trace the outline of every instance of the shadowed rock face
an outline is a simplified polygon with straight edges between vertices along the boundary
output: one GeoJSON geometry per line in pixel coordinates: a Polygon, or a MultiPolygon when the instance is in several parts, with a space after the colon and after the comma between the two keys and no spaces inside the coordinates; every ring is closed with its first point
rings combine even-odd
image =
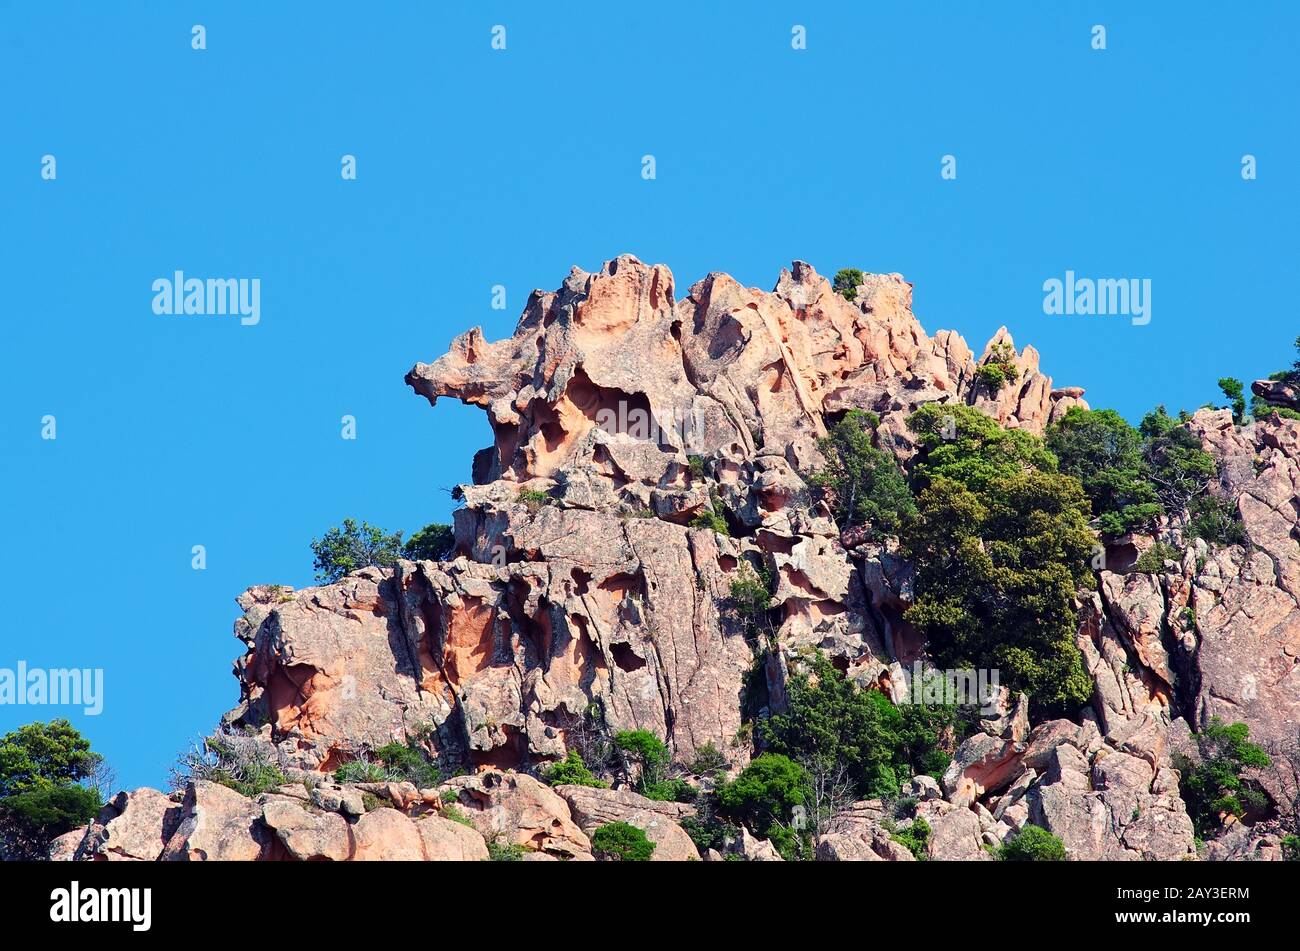
{"type": "MultiPolygon", "coordinates": [[[[1079,387],[1053,388],[1032,348],[1016,353],[1003,327],[982,351],[1015,364],[1017,381],[994,392],[977,379],[975,353],[953,332],[926,335],[911,312],[911,287],[898,275],[867,275],[849,303],[808,265],[796,262],[767,293],[712,273],[678,298],[671,272],[624,255],[592,274],[575,269],[556,292],[533,292],[511,339],[488,343],[477,328],[457,338],[446,355],[411,370],[406,382],[431,401],[450,396],[486,409],[495,441],[474,459],[472,484],[460,486],[453,558],[360,570],[334,584],[298,590],[257,585],[240,596],[240,704],[223,719],[271,744],[282,767],[314,788],[288,787],[252,799],[200,780],[169,796],[148,789],[119,795],[92,826],[55,842],[59,858],[483,859],[489,842],[525,847],[529,858],[590,859],[590,835],[601,823],[624,820],[645,830],[662,861],[700,855],[680,825],[691,807],[648,801],[626,789],[548,788],[527,773],[581,746],[593,710],[611,730],[646,729],[663,738],[678,763],[709,743],[743,767],[742,687],[765,680],[769,706],[779,708],[800,648],[819,647],[859,685],[901,695],[904,668],[925,657],[925,645],[902,617],[912,598],[913,570],[893,543],[841,536],[825,505],[811,502],[804,477],[822,461],[815,443],[841,413],[861,407],[879,415],[878,443],[905,461],[915,442],[904,421],[922,403],[971,404],[1006,425],[1036,432],[1083,400],[1079,387]],[[365,750],[417,735],[470,773],[431,791],[398,784],[338,787],[321,778],[365,750]],[[730,587],[750,563],[770,575],[774,606],[763,634],[780,645],[753,679],[757,639],[729,605],[730,587]],[[712,509],[726,510],[728,535],[690,525],[712,509]]],[[[1274,418],[1242,430],[1225,411],[1200,411],[1190,425],[1222,467],[1214,492],[1237,504],[1250,545],[1212,549],[1197,541],[1160,575],[1137,574],[1132,565],[1154,539],[1133,536],[1110,547],[1095,591],[1080,592],[1078,643],[1096,687],[1090,705],[1071,718],[1030,725],[1026,700],[1002,690],[1001,712],[961,745],[942,781],[915,777],[913,816],[887,817],[878,801],[855,803],[832,819],[816,847],[824,860],[913,860],[891,831],[897,818],[929,824],[931,859],[979,859],[1031,821],[1057,834],[1073,858],[1172,859],[1196,854],[1169,749],[1214,716],[1245,721],[1262,741],[1286,739],[1300,719],[1300,422],[1274,418]]],[[[1273,838],[1244,836],[1222,856],[1278,857],[1273,838]]],[[[777,858],[772,846],[744,832],[727,847],[752,860],[777,858]]]]}

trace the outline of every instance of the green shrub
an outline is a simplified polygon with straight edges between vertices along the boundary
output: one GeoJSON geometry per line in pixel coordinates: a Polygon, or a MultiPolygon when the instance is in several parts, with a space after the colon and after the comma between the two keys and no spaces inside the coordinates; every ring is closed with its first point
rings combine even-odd
{"type": "Polygon", "coordinates": [[[729,840],[739,833],[736,827],[723,821],[711,810],[700,809],[696,816],[686,816],[679,823],[701,853],[711,848],[723,853],[726,849],[729,840]]]}
{"type": "Polygon", "coordinates": [[[103,758],[92,751],[89,743],[67,719],[55,719],[47,723],[29,723],[0,737],[0,856],[14,860],[42,860],[47,858],[50,839],[85,825],[94,817],[102,806],[100,791],[85,784],[94,781],[103,764],[103,758]]]}
{"type": "Polygon", "coordinates": [[[1300,835],[1292,834],[1287,834],[1281,839],[1282,856],[1284,861],[1300,861],[1300,835]]]}
{"type": "Polygon", "coordinates": [[[688,765],[688,769],[697,776],[707,775],[727,768],[728,762],[724,754],[720,752],[711,741],[698,747],[692,760],[688,765]]]}
{"type": "Polygon", "coordinates": [[[1188,522],[1186,534],[1189,539],[1200,538],[1208,543],[1224,545],[1243,545],[1247,543],[1246,533],[1235,503],[1206,493],[1191,500],[1188,506],[1188,522]]]}
{"type": "Polygon", "coordinates": [[[388,781],[411,782],[419,788],[429,788],[441,784],[445,778],[439,768],[425,751],[412,739],[408,739],[406,743],[392,742],[376,749],[373,754],[376,760],[386,768],[388,781]]]}
{"type": "Polygon", "coordinates": [[[1097,520],[1098,529],[1103,535],[1118,536],[1133,531],[1150,530],[1163,512],[1144,460],[1142,435],[1113,410],[1086,410],[1077,406],[1069,409],[1063,417],[1049,426],[1046,435],[1046,446],[1058,459],[1060,471],[1080,480],[1097,520]]]}
{"type": "Polygon", "coordinates": [[[541,507],[546,505],[553,504],[555,500],[546,492],[537,490],[521,489],[517,495],[516,500],[528,507],[530,511],[535,512],[541,507]]]}
{"type": "Polygon", "coordinates": [[[688,464],[688,470],[692,479],[696,480],[700,480],[704,478],[706,474],[706,462],[702,456],[692,454],[687,456],[688,464]]]}
{"type": "Polygon", "coordinates": [[[847,301],[854,301],[857,296],[857,289],[862,283],[864,279],[864,273],[858,268],[845,268],[838,271],[834,276],[832,285],[834,292],[841,294],[847,301]]]}
{"type": "Polygon", "coordinates": [[[630,773],[633,765],[639,767],[635,788],[638,793],[652,799],[670,801],[679,798],[681,787],[690,788],[692,800],[695,789],[682,781],[668,778],[670,759],[667,748],[660,739],[648,730],[640,729],[632,731],[621,731],[613,735],[613,746],[622,753],[625,762],[624,771],[630,773]]]}
{"type": "Polygon", "coordinates": [[[614,735],[614,743],[621,750],[627,753],[644,766],[657,767],[664,765],[668,758],[666,745],[656,735],[644,729],[629,731],[620,731],[614,735]]]}
{"type": "Polygon", "coordinates": [[[807,476],[808,485],[828,503],[841,531],[858,526],[869,526],[877,536],[897,534],[905,522],[916,514],[915,504],[905,478],[892,456],[872,445],[870,433],[878,423],[878,418],[866,411],[852,410],[843,417],[817,445],[826,462],[822,469],[807,476]]]}
{"type": "Polygon", "coordinates": [[[1158,406],[1144,417],[1139,428],[1144,438],[1144,457],[1151,481],[1164,510],[1172,515],[1181,514],[1193,498],[1205,491],[1211,480],[1217,476],[1217,465],[1213,457],[1202,449],[1199,439],[1187,428],[1185,413],[1176,419],[1168,414],[1163,406],[1158,406]]]}
{"type": "Polygon", "coordinates": [[[655,844],[648,839],[642,830],[626,822],[620,821],[601,826],[593,834],[591,840],[594,854],[599,859],[607,861],[649,861],[655,849],[655,844]]]}
{"type": "Polygon", "coordinates": [[[1159,574],[1165,570],[1164,566],[1167,561],[1178,561],[1179,553],[1171,546],[1162,542],[1156,542],[1139,556],[1134,566],[1137,572],[1147,574],[1159,574]]]}
{"type": "Polygon", "coordinates": [[[972,407],[928,404],[908,418],[920,445],[913,472],[919,487],[918,514],[904,530],[902,552],[916,565],[915,598],[905,617],[927,639],[936,667],[951,669],[1000,669],[1003,685],[1027,692],[1037,714],[1071,712],[1089,699],[1093,688],[1074,638],[1077,631],[1076,590],[1094,583],[1089,567],[1096,538],[1088,528],[1089,506],[1078,479],[1056,472],[1056,459],[1037,438],[1021,430],[1006,430],[972,407]]]}
{"type": "Polygon", "coordinates": [[[772,609],[771,586],[771,576],[766,567],[761,565],[757,570],[747,561],[742,561],[729,584],[729,595],[726,606],[727,611],[740,625],[747,639],[754,641],[773,633],[767,613],[772,609]]]}
{"type": "Polygon", "coordinates": [[[522,861],[525,850],[522,845],[514,843],[504,843],[495,837],[486,843],[490,861],[522,861]]]}
{"type": "Polygon", "coordinates": [[[15,852],[14,857],[43,858],[44,846],[56,837],[84,825],[97,815],[103,804],[98,791],[73,783],[32,788],[4,799],[0,804],[0,823],[21,832],[21,836],[16,836],[8,829],[4,829],[4,838],[9,845],[6,850],[15,852]],[[12,848],[18,838],[30,843],[30,849],[12,848]]]}
{"type": "Polygon", "coordinates": [[[689,803],[694,802],[699,792],[697,788],[684,779],[678,778],[672,778],[642,784],[641,792],[646,798],[657,801],[689,803]]]}
{"type": "Polygon", "coordinates": [[[36,722],[27,724],[0,737],[0,799],[34,789],[76,783],[89,778],[102,763],[102,757],[92,751],[90,744],[68,720],[59,718],[46,723],[36,722]]]}
{"type": "Polygon", "coordinates": [[[701,509],[688,523],[690,528],[707,529],[724,536],[730,536],[729,527],[724,517],[711,506],[701,509]]]}
{"type": "Polygon", "coordinates": [[[596,778],[584,762],[576,749],[570,749],[564,759],[544,771],[542,779],[551,786],[566,785],[576,785],[597,788],[607,788],[608,784],[596,778]]]}
{"type": "Polygon", "coordinates": [[[731,782],[723,784],[715,791],[719,809],[725,815],[744,824],[758,836],[769,839],[788,858],[794,844],[788,825],[794,806],[803,806],[809,795],[810,778],[805,768],[783,754],[766,753],[757,757],[731,782]]]}
{"type": "Polygon", "coordinates": [[[475,828],[474,823],[459,806],[453,803],[444,803],[440,814],[445,818],[471,828],[475,828]]]}
{"type": "Polygon", "coordinates": [[[812,770],[829,772],[843,766],[860,796],[868,798],[897,796],[902,783],[916,774],[941,775],[951,759],[942,748],[942,736],[958,739],[955,707],[917,704],[895,705],[880,691],[859,689],[819,651],[808,663],[808,671],[792,673],[787,682],[787,703],[785,711],[760,723],[759,732],[770,751],[791,757],[812,770]]]}
{"type": "Polygon", "coordinates": [[[360,758],[346,763],[337,768],[333,774],[337,783],[378,783],[390,781],[390,772],[383,764],[366,758],[360,758]]]}
{"type": "Polygon", "coordinates": [[[1181,774],[1180,786],[1183,799],[1198,834],[1207,838],[1220,828],[1225,818],[1231,816],[1241,817],[1250,809],[1261,809],[1267,805],[1268,797],[1254,781],[1244,778],[1242,774],[1247,768],[1264,768],[1271,765],[1271,760],[1263,749],[1249,741],[1249,729],[1245,723],[1227,724],[1215,716],[1200,734],[1194,736],[1201,761],[1195,765],[1186,757],[1176,753],[1173,764],[1181,774]]]}
{"type": "Polygon", "coordinates": [[[253,797],[288,783],[288,779],[277,762],[272,759],[273,748],[261,739],[226,730],[205,738],[183,757],[173,770],[171,778],[173,788],[182,789],[192,780],[206,780],[231,788],[243,795],[253,797]]]}
{"type": "Polygon", "coordinates": [[[1218,385],[1220,389],[1229,400],[1233,415],[1234,422],[1239,425],[1243,422],[1246,412],[1246,404],[1242,381],[1229,377],[1218,379],[1218,385]]]}
{"type": "Polygon", "coordinates": [[[1059,838],[1041,827],[1027,824],[1018,832],[1007,838],[998,849],[997,855],[1000,860],[1009,861],[1064,861],[1066,857],[1065,847],[1059,838]]]}
{"type": "Polygon", "coordinates": [[[901,829],[897,829],[891,833],[891,838],[908,848],[918,860],[924,860],[928,858],[928,846],[932,831],[928,823],[922,818],[918,817],[912,821],[910,825],[901,829]]]}
{"type": "Polygon", "coordinates": [[[316,580],[323,583],[333,583],[353,571],[369,566],[387,567],[393,565],[401,554],[402,536],[400,532],[390,534],[363,521],[358,524],[353,518],[344,519],[342,526],[330,528],[321,539],[314,539],[310,544],[315,557],[316,580]]]}
{"type": "Polygon", "coordinates": [[[425,560],[438,561],[447,558],[452,552],[455,546],[454,531],[450,525],[439,523],[432,523],[415,532],[402,548],[402,556],[408,560],[419,561],[425,560]]]}
{"type": "Polygon", "coordinates": [[[1002,342],[993,345],[984,360],[976,369],[976,377],[991,390],[995,392],[1007,384],[1016,381],[1019,376],[1019,368],[1014,364],[1015,356],[1014,349],[1010,343],[1002,342]]]}

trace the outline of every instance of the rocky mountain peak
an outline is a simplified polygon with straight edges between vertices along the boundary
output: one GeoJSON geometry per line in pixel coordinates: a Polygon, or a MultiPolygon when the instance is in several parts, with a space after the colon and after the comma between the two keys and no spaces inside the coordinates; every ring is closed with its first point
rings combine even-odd
{"type": "MultiPolygon", "coordinates": [[[[556,291],[532,293],[511,337],[490,343],[475,327],[431,363],[416,363],[405,382],[432,403],[449,396],[486,409],[495,441],[476,456],[455,517],[455,549],[444,561],[399,561],[308,589],[256,585],[239,597],[239,704],[224,717],[227,749],[274,766],[289,783],[259,791],[193,778],[170,796],[149,789],[118,795],[91,829],[55,843],[62,858],[480,858],[506,847],[533,859],[590,859],[599,827],[623,821],[645,831],[659,859],[722,858],[686,833],[698,805],[643,795],[618,778],[613,789],[538,778],[627,730],[651,735],[676,768],[711,757],[711,775],[680,780],[695,793],[746,767],[754,753],[754,720],[786,709],[792,679],[821,656],[854,685],[905,704],[911,668],[927,661],[928,645],[905,613],[916,600],[917,571],[896,540],[843,529],[809,482],[825,459],[820,441],[849,410],[875,413],[874,446],[907,463],[918,444],[907,418],[927,403],[972,408],[1006,428],[1038,434],[1084,402],[1081,387],[1054,388],[1032,346],[1018,350],[1005,326],[976,354],[951,330],[928,336],[912,312],[912,287],[898,274],[866,274],[840,287],[797,260],[767,293],[711,273],[677,297],[672,272],[623,254],[592,273],[575,268],[556,291]],[[420,750],[458,775],[429,781],[357,781],[337,772],[396,742],[420,750]],[[736,601],[761,581],[759,610],[743,615],[736,601]]],[[[1219,477],[1204,487],[1240,518],[1242,539],[1212,547],[1167,518],[1159,532],[1184,543],[1175,559],[1152,534],[1109,538],[1077,598],[1077,648],[1092,694],[1071,716],[1033,717],[1026,696],[1001,687],[941,774],[899,777],[911,824],[924,820],[929,858],[982,859],[1029,824],[1052,832],[1072,859],[1194,858],[1197,849],[1173,754],[1196,755],[1192,736],[1218,717],[1247,720],[1260,740],[1283,742],[1300,716],[1299,421],[1278,415],[1241,427],[1228,411],[1202,410],[1179,424],[1213,457],[1219,477]]],[[[893,806],[872,799],[843,804],[815,830],[818,859],[909,860],[916,849],[897,838],[893,806]]],[[[1223,855],[1279,856],[1278,838],[1265,830],[1221,847],[1223,855]]],[[[742,824],[724,847],[752,860],[779,857],[742,824]]]]}

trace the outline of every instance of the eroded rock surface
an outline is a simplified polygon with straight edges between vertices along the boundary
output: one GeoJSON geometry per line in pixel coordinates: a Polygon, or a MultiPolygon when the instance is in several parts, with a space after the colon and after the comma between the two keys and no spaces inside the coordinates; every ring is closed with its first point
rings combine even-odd
{"type": "MultiPolygon", "coordinates": [[[[607,821],[630,821],[656,842],[656,859],[701,857],[680,825],[691,807],[650,801],[626,789],[549,788],[531,775],[582,745],[594,717],[605,731],[645,729],[664,739],[674,762],[686,762],[705,745],[728,751],[732,772],[746,764],[741,692],[756,658],[757,638],[727,605],[732,582],[754,569],[771,578],[774,650],[761,671],[771,709],[782,706],[785,679],[806,648],[822,649],[859,685],[901,698],[907,668],[926,659],[926,645],[904,619],[915,575],[894,541],[840,533],[825,505],[812,501],[805,478],[821,461],[816,442],[845,410],[866,409],[880,416],[877,443],[905,462],[915,446],[906,418],[925,402],[972,405],[1009,427],[1037,432],[1083,401],[1080,387],[1054,387],[1032,346],[1019,351],[1002,327],[979,354],[949,330],[927,335],[911,311],[911,286],[898,275],[867,275],[849,302],[807,264],[797,262],[766,292],[712,273],[679,296],[670,270],[623,255],[592,274],[575,268],[557,291],[533,293],[511,338],[489,343],[476,328],[455,339],[448,354],[412,369],[405,380],[431,403],[448,396],[484,409],[494,442],[476,456],[455,517],[456,548],[448,559],[362,569],[333,584],[296,590],[257,585],[240,596],[239,703],[224,724],[254,737],[307,786],[250,797],[201,780],[170,796],[147,789],[118,795],[88,830],[60,838],[53,851],[62,859],[484,859],[493,845],[523,847],[525,860],[590,859],[592,832],[607,821]],[[367,750],[413,738],[465,774],[429,791],[398,783],[340,785],[321,779],[367,750]],[[975,371],[992,358],[1015,365],[1016,381],[993,392],[975,371]],[[693,525],[709,515],[726,520],[726,534],[693,525]]],[[[1220,464],[1221,479],[1209,489],[1240,514],[1247,541],[1240,545],[1183,544],[1177,521],[1161,528],[1186,554],[1154,575],[1136,571],[1137,559],[1156,539],[1136,536],[1111,544],[1092,590],[1080,592],[1078,643],[1095,686],[1090,705],[1067,718],[1031,724],[1024,698],[1003,695],[1000,711],[961,744],[943,778],[915,777],[907,814],[886,817],[879,802],[855,803],[818,831],[818,859],[911,861],[892,831],[924,818],[931,859],[982,859],[1031,821],[1059,835],[1073,859],[1172,859],[1196,854],[1171,749],[1215,716],[1248,723],[1256,740],[1284,740],[1300,720],[1300,422],[1275,417],[1239,428],[1227,411],[1198,411],[1189,426],[1220,464]]],[[[1225,841],[1210,857],[1273,857],[1277,836],[1266,828],[1225,841]]],[[[751,861],[779,859],[773,846],[743,830],[727,848],[751,861]]],[[[1267,397],[1284,406],[1295,394],[1269,383],[1267,397]]]]}

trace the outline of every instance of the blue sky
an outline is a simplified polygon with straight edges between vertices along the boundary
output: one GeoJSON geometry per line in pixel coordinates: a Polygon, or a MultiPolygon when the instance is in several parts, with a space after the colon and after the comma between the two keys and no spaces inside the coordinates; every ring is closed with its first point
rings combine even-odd
{"type": "Polygon", "coordinates": [[[1134,419],[1156,402],[1192,408],[1216,397],[1218,376],[1257,377],[1290,363],[1296,277],[1298,8],[1288,3],[1141,5],[1126,3],[744,3],[600,3],[0,3],[0,247],[6,314],[0,369],[0,496],[4,501],[2,666],[103,667],[105,712],[0,705],[0,729],[66,714],[115,765],[122,785],[161,784],[176,753],[236,702],[233,598],[250,583],[310,583],[310,539],[348,515],[406,531],[449,516],[448,487],[469,479],[471,454],[490,440],[480,412],[445,402],[432,410],[402,383],[403,372],[476,323],[493,339],[508,334],[529,292],[626,251],[671,266],[681,291],[712,269],[768,289],[789,261],[902,273],[915,284],[915,310],[926,329],[956,328],[977,351],[1001,323],[1042,352],[1045,372],[1134,419]],[[179,268],[191,276],[261,278],[261,324],[153,315],[151,283],[179,268]],[[1082,276],[1150,278],[1153,320],[1044,315],[1042,283],[1070,269],[1082,276]],[[340,179],[341,155],[357,156],[357,181],[340,179]],[[490,310],[492,285],[506,285],[508,310],[490,310]],[[1258,180],[1242,181],[1241,157],[1257,156],[1258,180]],[[207,27],[207,50],[191,50],[191,25],[207,27]],[[358,439],[339,438],[342,415],[357,417],[358,439]],[[1107,50],[1090,48],[1092,25],[1107,26],[1107,50]],[[940,178],[942,155],[957,156],[957,180],[940,178]],[[207,570],[190,569],[194,544],[207,546],[207,570]],[[507,50],[490,49],[493,25],[506,26],[507,50]],[[791,50],[793,25],[807,27],[807,50],[791,50]],[[642,155],[656,156],[657,180],[641,179],[642,155]],[[57,440],[40,439],[44,415],[57,417],[57,440]],[[57,179],[41,180],[43,155],[56,156],[57,179]]]}

